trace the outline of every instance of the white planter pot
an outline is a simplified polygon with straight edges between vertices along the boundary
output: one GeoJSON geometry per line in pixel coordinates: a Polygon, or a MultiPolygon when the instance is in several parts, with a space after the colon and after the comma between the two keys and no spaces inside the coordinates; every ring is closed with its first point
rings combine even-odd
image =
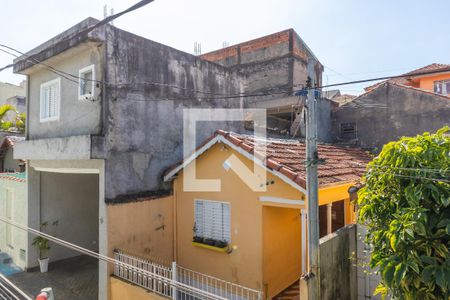
{"type": "Polygon", "coordinates": [[[48,268],[49,258],[45,258],[43,259],[39,259],[40,271],[40,272],[44,273],[48,271],[48,268]]]}

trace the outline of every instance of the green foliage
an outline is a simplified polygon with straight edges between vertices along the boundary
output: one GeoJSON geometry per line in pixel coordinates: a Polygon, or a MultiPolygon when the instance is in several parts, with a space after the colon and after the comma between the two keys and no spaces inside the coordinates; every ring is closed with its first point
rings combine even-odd
{"type": "Polygon", "coordinates": [[[25,130],[26,114],[24,113],[20,113],[20,115],[14,106],[9,104],[5,104],[0,106],[0,129],[6,131],[13,129],[20,132],[24,132],[25,130]],[[16,113],[14,121],[12,121],[4,120],[4,119],[8,112],[12,111],[16,113]]]}
{"type": "Polygon", "coordinates": [[[450,129],[446,127],[433,134],[427,133],[411,138],[403,138],[398,141],[387,144],[379,155],[369,165],[364,179],[365,185],[358,193],[358,202],[360,209],[360,221],[366,224],[368,229],[366,240],[372,247],[370,262],[372,268],[378,267],[383,281],[375,292],[385,296],[389,290],[393,297],[399,299],[450,299],[450,166],[450,138],[446,133],[450,129]]]}
{"type": "MultiPolygon", "coordinates": [[[[48,257],[46,256],[47,252],[52,248],[49,244],[49,240],[41,236],[36,236],[33,240],[32,245],[35,246],[39,253],[39,258],[42,259],[48,257]]],[[[43,222],[40,227],[40,231],[43,232],[49,224],[48,222],[43,222]]],[[[58,226],[59,222],[55,220],[52,224],[52,226],[58,226]]]]}

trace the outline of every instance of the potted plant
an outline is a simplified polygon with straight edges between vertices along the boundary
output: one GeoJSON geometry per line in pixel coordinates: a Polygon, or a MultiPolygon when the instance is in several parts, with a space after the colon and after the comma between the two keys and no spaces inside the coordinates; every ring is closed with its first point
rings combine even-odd
{"type": "MultiPolygon", "coordinates": [[[[51,248],[49,242],[49,240],[41,236],[38,236],[33,239],[32,245],[36,247],[37,251],[38,251],[39,257],[38,259],[40,268],[40,272],[44,273],[48,271],[48,269],[49,257],[47,256],[48,252],[51,248]]],[[[44,229],[48,226],[48,222],[43,222],[40,227],[40,231],[44,233],[44,229]]],[[[58,221],[56,221],[52,223],[53,227],[58,225],[58,221]]]]}

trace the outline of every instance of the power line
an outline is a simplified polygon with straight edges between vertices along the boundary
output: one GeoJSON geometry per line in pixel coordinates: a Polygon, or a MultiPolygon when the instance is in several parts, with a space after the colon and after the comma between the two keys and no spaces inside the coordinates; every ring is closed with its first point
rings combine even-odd
{"type": "Polygon", "coordinates": [[[408,178],[412,179],[425,180],[436,181],[441,182],[450,183],[450,180],[446,180],[442,178],[429,177],[406,175],[392,172],[388,173],[387,172],[383,172],[376,170],[372,169],[371,171],[369,168],[369,172],[380,175],[391,175],[395,177],[408,178]]]}
{"type": "MultiPolygon", "coordinates": [[[[101,26],[106,24],[114,20],[127,13],[131,12],[140,8],[154,1],[155,0],[141,0],[141,1],[119,13],[109,16],[82,31],[76,33],[75,35],[68,37],[64,40],[60,41],[61,42],[68,40],[81,35],[86,34],[101,26]]],[[[21,52],[6,45],[0,44],[2,46],[9,49],[17,52],[28,57],[26,54],[21,52]]],[[[69,73],[63,72],[65,71],[58,70],[48,65],[45,66],[52,68],[56,71],[59,71],[73,77],[79,77],[69,73]]],[[[37,63],[45,65],[45,64],[33,58],[37,63]]],[[[1,71],[12,66],[9,65],[0,70],[1,71]]]]}
{"type": "Polygon", "coordinates": [[[389,76],[373,78],[366,79],[353,81],[339,83],[326,85],[315,88],[319,89],[338,86],[355,84],[369,82],[385,80],[401,78],[417,76],[430,75],[438,74],[443,73],[449,73],[450,71],[450,67],[442,70],[427,71],[419,72],[412,74],[406,74],[389,76]]]}
{"type": "Polygon", "coordinates": [[[421,168],[410,168],[404,167],[386,166],[377,164],[373,164],[370,166],[374,166],[377,168],[398,169],[403,170],[407,170],[422,172],[426,172],[443,173],[449,173],[450,171],[450,170],[437,169],[421,168]]]}
{"type": "Polygon", "coordinates": [[[111,257],[101,254],[95,252],[86,248],[77,245],[56,237],[50,235],[43,232],[18,223],[0,216],[0,221],[1,221],[9,225],[28,232],[34,235],[42,237],[59,245],[108,263],[133,271],[159,281],[172,287],[178,288],[182,291],[194,292],[197,295],[213,300],[227,300],[227,299],[204,290],[202,290],[175,280],[167,278],[158,274],[146,270],[120,261],[111,257]]]}

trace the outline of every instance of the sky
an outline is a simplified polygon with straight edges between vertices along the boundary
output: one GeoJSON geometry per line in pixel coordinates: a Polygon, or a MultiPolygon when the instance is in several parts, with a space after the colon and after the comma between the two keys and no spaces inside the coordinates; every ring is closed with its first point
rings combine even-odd
{"type": "MultiPolygon", "coordinates": [[[[361,0],[191,0],[155,0],[154,2],[136,11],[123,16],[114,21],[115,26],[153,40],[193,54],[194,42],[201,42],[202,53],[221,48],[224,40],[230,45],[293,27],[307,44],[325,67],[322,83],[327,84],[399,74],[436,62],[450,64],[450,0],[419,1],[415,0],[381,0],[375,1],[361,0]]],[[[89,16],[99,19],[103,18],[103,8],[105,4],[117,13],[134,4],[139,0],[23,0],[12,1],[0,0],[0,44],[5,44],[25,52],[42,43],[89,16]]],[[[25,77],[14,74],[9,70],[0,72],[0,81],[18,84],[25,77]]],[[[360,94],[364,87],[372,83],[340,86],[341,93],[360,94]]],[[[0,68],[12,62],[13,56],[0,52],[0,68]]]]}

